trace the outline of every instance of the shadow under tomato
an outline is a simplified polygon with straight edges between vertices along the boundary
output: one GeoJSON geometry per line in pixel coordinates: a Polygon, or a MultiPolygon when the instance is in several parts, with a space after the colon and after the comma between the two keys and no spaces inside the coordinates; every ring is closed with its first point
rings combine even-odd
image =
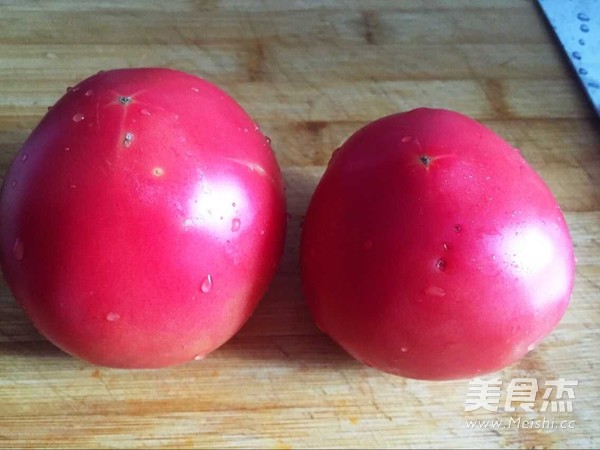
{"type": "Polygon", "coordinates": [[[70,356],[63,352],[48,341],[38,333],[23,310],[17,303],[3,278],[0,278],[0,357],[13,357],[18,356],[38,358],[70,358],[70,356]]]}

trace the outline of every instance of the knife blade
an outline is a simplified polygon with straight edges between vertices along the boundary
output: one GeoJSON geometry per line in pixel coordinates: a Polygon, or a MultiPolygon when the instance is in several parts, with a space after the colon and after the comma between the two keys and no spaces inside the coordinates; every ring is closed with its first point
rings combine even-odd
{"type": "Polygon", "coordinates": [[[558,38],[593,106],[598,116],[600,117],[600,0],[538,0],[539,5],[558,38]]]}

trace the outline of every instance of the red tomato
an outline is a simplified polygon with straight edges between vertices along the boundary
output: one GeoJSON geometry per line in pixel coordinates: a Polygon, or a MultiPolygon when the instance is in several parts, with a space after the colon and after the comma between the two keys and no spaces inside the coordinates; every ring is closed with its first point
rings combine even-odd
{"type": "Polygon", "coordinates": [[[1,261],[4,274],[14,294],[41,333],[66,352],[100,365],[143,368],[167,366],[201,358],[228,340],[249,317],[273,276],[284,245],[285,203],[282,179],[275,157],[259,128],[236,102],[212,84],[189,74],[167,69],[127,69],[98,73],[73,88],[52,108],[23,145],[6,175],[0,202],[1,261]]]}
{"type": "Polygon", "coordinates": [[[420,109],[379,119],[358,131],[335,153],[312,199],[304,223],[301,258],[304,291],[317,324],[354,357],[380,370],[407,377],[425,379],[457,379],[495,371],[520,359],[556,326],[566,309],[573,288],[574,262],[572,245],[565,220],[554,197],[543,182],[515,149],[482,125],[458,113],[444,110],[420,109]]]}

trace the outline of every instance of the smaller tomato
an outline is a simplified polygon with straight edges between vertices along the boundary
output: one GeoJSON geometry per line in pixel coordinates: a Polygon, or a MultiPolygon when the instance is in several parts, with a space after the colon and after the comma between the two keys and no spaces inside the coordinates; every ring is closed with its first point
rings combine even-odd
{"type": "Polygon", "coordinates": [[[318,325],[354,357],[383,371],[409,377],[435,380],[471,377],[503,368],[521,358],[554,328],[566,310],[573,287],[574,263],[572,243],[560,208],[549,189],[515,149],[487,128],[467,117],[447,110],[419,109],[379,119],[358,131],[335,153],[311,200],[304,223],[301,250],[302,281],[308,304],[318,325]]]}

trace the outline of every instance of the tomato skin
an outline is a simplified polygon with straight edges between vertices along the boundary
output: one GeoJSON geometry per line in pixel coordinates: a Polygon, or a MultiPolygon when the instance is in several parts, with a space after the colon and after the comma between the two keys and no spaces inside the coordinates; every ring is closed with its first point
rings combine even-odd
{"type": "Polygon", "coordinates": [[[248,318],[271,282],[283,249],[285,229],[285,201],[282,177],[275,158],[259,128],[237,103],[217,87],[197,77],[173,70],[144,68],[106,71],[84,80],[57,102],[21,147],[5,178],[0,201],[0,258],[4,275],[14,294],[40,332],[64,351],[99,365],[135,368],[163,367],[201,358],[228,340],[248,318]]]}
{"type": "Polygon", "coordinates": [[[467,378],[495,371],[520,359],[555,327],[566,310],[573,288],[574,260],[572,244],[565,220],[553,195],[516,149],[479,123],[456,112],[423,108],[378,119],[355,133],[335,153],[312,198],[304,221],[301,248],[302,284],[309,307],[319,327],[358,360],[386,372],[412,378],[436,380],[467,378]]]}

